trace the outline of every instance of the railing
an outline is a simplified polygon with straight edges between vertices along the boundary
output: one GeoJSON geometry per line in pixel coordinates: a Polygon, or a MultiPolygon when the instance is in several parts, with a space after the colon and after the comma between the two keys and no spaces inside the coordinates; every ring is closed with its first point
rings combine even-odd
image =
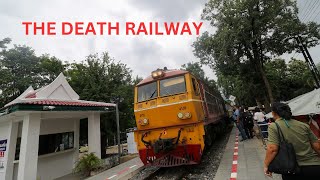
{"type": "Polygon", "coordinates": [[[267,148],[267,143],[266,143],[268,139],[268,126],[272,123],[259,124],[256,122],[255,122],[258,128],[259,134],[260,136],[265,149],[267,148]]]}

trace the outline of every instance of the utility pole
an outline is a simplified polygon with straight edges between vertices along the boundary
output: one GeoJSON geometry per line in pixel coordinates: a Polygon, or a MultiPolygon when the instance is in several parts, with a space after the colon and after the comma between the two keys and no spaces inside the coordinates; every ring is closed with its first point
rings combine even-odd
{"type": "Polygon", "coordinates": [[[303,44],[302,39],[300,35],[294,37],[298,43],[299,45],[299,47],[306,61],[313,76],[316,84],[318,89],[319,87],[320,89],[320,75],[319,71],[314,63],[314,62],[305,44],[303,44]]]}
{"type": "Polygon", "coordinates": [[[117,127],[117,131],[118,145],[118,161],[120,165],[121,150],[120,147],[120,129],[119,116],[118,101],[116,104],[116,113],[117,127]]]}

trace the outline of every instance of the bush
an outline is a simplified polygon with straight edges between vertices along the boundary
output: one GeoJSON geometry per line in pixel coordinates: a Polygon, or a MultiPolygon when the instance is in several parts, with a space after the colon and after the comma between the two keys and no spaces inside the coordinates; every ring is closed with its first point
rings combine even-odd
{"type": "Polygon", "coordinates": [[[78,173],[86,177],[90,176],[91,172],[99,169],[102,168],[103,162],[102,164],[102,160],[97,157],[94,153],[88,153],[90,154],[86,154],[76,163],[76,167],[74,168],[74,172],[77,173],[78,173]]]}

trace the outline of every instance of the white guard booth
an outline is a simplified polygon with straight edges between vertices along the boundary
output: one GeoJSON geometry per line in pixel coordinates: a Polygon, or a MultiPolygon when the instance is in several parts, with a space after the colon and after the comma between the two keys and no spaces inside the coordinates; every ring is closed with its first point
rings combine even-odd
{"type": "Polygon", "coordinates": [[[79,156],[79,135],[80,119],[88,118],[88,140],[89,152],[93,152],[99,157],[101,157],[100,129],[100,114],[108,111],[108,108],[115,108],[115,104],[79,100],[79,96],[68,83],[62,72],[52,83],[42,88],[34,90],[31,86],[17,98],[0,109],[0,180],[49,180],[61,177],[71,173],[79,156]]]}

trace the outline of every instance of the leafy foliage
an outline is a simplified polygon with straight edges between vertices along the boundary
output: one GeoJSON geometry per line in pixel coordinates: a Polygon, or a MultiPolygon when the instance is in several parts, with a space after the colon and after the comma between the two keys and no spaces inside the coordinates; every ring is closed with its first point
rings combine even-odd
{"type": "Polygon", "coordinates": [[[93,153],[88,153],[90,154],[86,154],[82,157],[80,159],[76,164],[76,165],[73,171],[75,172],[73,173],[78,173],[86,177],[90,176],[91,172],[97,170],[102,167],[103,164],[101,159],[100,159],[93,153]]]}
{"type": "MultiPolygon", "coordinates": [[[[306,63],[301,60],[293,59],[287,63],[286,63],[284,59],[275,59],[269,61],[265,63],[265,67],[266,75],[270,82],[273,92],[275,100],[280,101],[286,101],[291,99],[297,96],[305,93],[311,91],[314,87],[314,83],[313,78],[309,69],[306,63]]],[[[263,103],[263,100],[256,98],[255,94],[259,93],[258,89],[265,88],[260,84],[253,84],[245,78],[237,76],[218,74],[218,85],[223,88],[223,93],[228,96],[233,95],[237,97],[239,104],[244,104],[248,105],[253,106],[257,103],[263,103]]]]}
{"type": "Polygon", "coordinates": [[[7,102],[14,99],[18,96],[31,84],[38,88],[40,82],[39,71],[40,71],[39,64],[39,59],[36,57],[33,49],[29,47],[25,46],[16,46],[15,44],[14,48],[8,50],[6,49],[2,49],[0,58],[1,66],[0,73],[1,77],[0,84],[0,88],[2,92],[0,96],[1,100],[0,105],[4,105],[7,102]]]}
{"type": "MultiPolygon", "coordinates": [[[[97,54],[89,55],[82,63],[72,63],[70,68],[67,72],[70,84],[82,99],[103,102],[111,102],[118,103],[120,115],[120,123],[121,131],[134,126],[135,122],[133,112],[133,91],[134,83],[131,76],[131,70],[124,64],[116,61],[110,57],[108,53],[104,53],[100,56],[97,54]]],[[[110,141],[116,133],[116,125],[115,112],[111,109],[112,112],[101,115],[101,130],[104,141],[108,138],[110,141]]],[[[87,129],[87,124],[83,123],[82,130],[87,129]]]]}
{"type": "Polygon", "coordinates": [[[237,79],[244,79],[251,84],[248,88],[254,88],[260,84],[264,87],[259,89],[261,92],[252,94],[257,98],[267,100],[267,103],[274,100],[271,86],[265,73],[265,69],[264,65],[275,56],[281,55],[287,52],[289,53],[298,49],[296,42],[290,38],[296,35],[303,34],[303,40],[308,42],[308,46],[314,46],[319,43],[320,35],[320,26],[313,22],[305,24],[300,21],[297,16],[298,10],[295,1],[287,0],[266,1],[262,0],[210,0],[206,5],[203,11],[202,18],[206,20],[210,21],[211,25],[217,28],[214,34],[205,33],[196,40],[193,45],[195,55],[200,58],[201,64],[208,64],[223,76],[233,76],[237,79]]]}
{"type": "Polygon", "coordinates": [[[203,69],[201,64],[197,62],[190,62],[186,64],[183,64],[181,67],[182,70],[185,70],[191,72],[193,75],[201,80],[209,86],[209,88],[213,89],[218,90],[216,83],[213,79],[209,79],[209,78],[205,76],[205,73],[203,69]]]}

